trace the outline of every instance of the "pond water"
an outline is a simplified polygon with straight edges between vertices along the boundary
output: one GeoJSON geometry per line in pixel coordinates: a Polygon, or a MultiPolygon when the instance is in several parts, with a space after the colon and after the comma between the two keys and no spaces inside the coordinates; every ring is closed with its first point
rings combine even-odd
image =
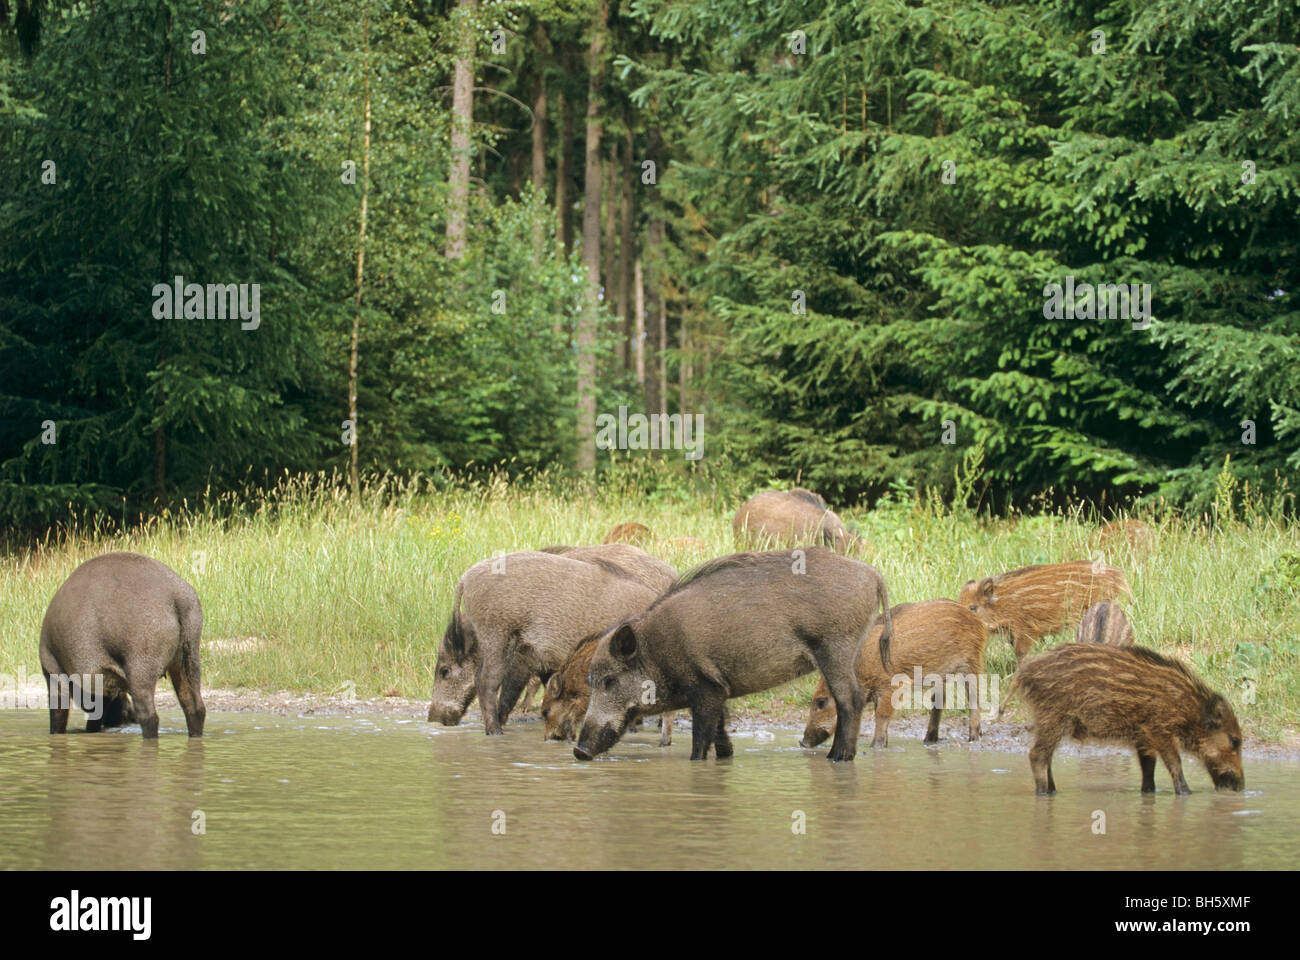
{"type": "Polygon", "coordinates": [[[595,763],[577,762],[568,744],[542,741],[540,724],[512,722],[503,737],[487,739],[475,723],[448,728],[390,716],[328,717],[209,712],[204,738],[190,742],[179,711],[163,711],[161,740],[145,744],[136,726],[108,733],[49,736],[45,711],[0,710],[0,868],[127,869],[770,868],[1143,868],[1292,869],[1300,859],[1300,772],[1295,761],[1246,759],[1246,791],[1216,794],[1199,764],[1185,760],[1192,796],[1175,797],[1163,767],[1157,773],[1158,794],[1143,796],[1135,759],[1117,752],[1059,752],[1053,766],[1059,794],[1037,799],[1025,754],[966,749],[960,742],[933,748],[903,738],[883,752],[863,746],[856,763],[831,765],[822,750],[801,750],[796,731],[732,734],[737,752],[731,761],[690,762],[686,723],[672,748],[658,748],[654,729],[631,735],[595,763]]]}

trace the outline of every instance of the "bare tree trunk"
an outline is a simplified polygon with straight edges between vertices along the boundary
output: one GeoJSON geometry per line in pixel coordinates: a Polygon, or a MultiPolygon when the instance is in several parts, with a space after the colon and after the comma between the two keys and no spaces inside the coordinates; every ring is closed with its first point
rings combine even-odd
{"type": "Polygon", "coordinates": [[[634,202],[632,182],[633,146],[632,134],[629,128],[624,147],[623,160],[619,174],[621,209],[620,213],[621,227],[619,254],[617,301],[618,315],[623,318],[623,341],[621,345],[620,356],[624,369],[631,370],[634,366],[634,342],[636,323],[630,308],[633,283],[634,244],[634,202]]]}
{"type": "Polygon", "coordinates": [[[634,289],[635,293],[634,310],[634,334],[633,339],[634,361],[637,383],[643,397],[645,393],[646,383],[645,358],[645,295],[643,269],[641,260],[638,256],[634,265],[634,289]]]}
{"type": "Polygon", "coordinates": [[[680,356],[678,374],[679,402],[679,412],[685,415],[689,407],[688,392],[688,385],[690,378],[690,365],[688,357],[688,327],[687,312],[683,310],[680,320],[679,331],[679,350],[680,356]]]}
{"type": "Polygon", "coordinates": [[[658,364],[659,398],[659,413],[667,415],[667,373],[666,354],[667,344],[666,297],[661,286],[658,302],[659,307],[658,328],[659,360],[658,364]]]}
{"type": "Polygon", "coordinates": [[[555,198],[557,217],[557,239],[562,252],[566,256],[572,251],[574,236],[572,209],[573,202],[570,194],[573,175],[573,156],[574,112],[571,100],[561,92],[559,96],[561,120],[560,136],[557,145],[557,164],[555,198]]]}
{"type": "Polygon", "coordinates": [[[578,321],[576,337],[578,373],[578,417],[576,466],[579,471],[589,472],[595,469],[596,339],[599,298],[601,255],[600,239],[602,178],[601,174],[603,125],[601,117],[602,95],[605,83],[605,49],[608,15],[608,0],[598,0],[594,11],[589,49],[589,80],[586,119],[586,145],[584,189],[583,257],[588,277],[587,304],[578,321]]]}
{"type": "MultiPolygon", "coordinates": [[[[666,344],[661,340],[659,318],[662,302],[662,266],[652,269],[645,279],[647,376],[645,382],[646,409],[648,413],[660,412],[663,408],[665,401],[662,395],[662,377],[658,374],[661,364],[661,352],[666,344]]],[[[647,241],[644,253],[652,262],[661,263],[664,229],[658,210],[652,206],[647,232],[647,241]]]]}
{"type": "Polygon", "coordinates": [[[464,255],[471,155],[471,133],[473,117],[473,88],[475,37],[472,20],[477,0],[460,0],[457,15],[457,53],[454,66],[453,115],[451,142],[452,163],[449,177],[450,197],[446,229],[447,244],[446,257],[458,260],[464,255]]]}
{"type": "Polygon", "coordinates": [[[349,473],[350,488],[353,500],[359,500],[358,435],[357,382],[359,329],[363,282],[368,199],[371,132],[371,105],[368,58],[368,12],[363,9],[363,72],[364,94],[363,167],[362,191],[355,277],[356,286],[353,322],[351,332],[349,358],[348,414],[352,425],[349,473]]]}
{"type": "MultiPolygon", "coordinates": [[[[602,274],[603,298],[607,307],[612,313],[615,309],[618,261],[617,256],[617,218],[619,199],[616,176],[617,160],[616,151],[608,151],[602,160],[604,167],[602,245],[603,261],[602,274]]],[[[621,337],[621,328],[615,332],[616,354],[621,360],[626,354],[626,341],[621,337]]]]}
{"type": "MultiPolygon", "coordinates": [[[[547,96],[545,84],[545,59],[543,58],[538,68],[533,106],[534,122],[532,134],[532,152],[531,175],[532,184],[536,192],[544,197],[546,193],[546,146],[547,96]]],[[[543,223],[540,219],[535,227],[534,240],[535,260],[541,261],[545,241],[545,232],[543,223]]],[[[542,21],[536,20],[534,34],[535,49],[540,52],[546,49],[546,37],[542,21]]]]}
{"type": "MultiPolygon", "coordinates": [[[[163,420],[165,414],[166,396],[165,388],[160,383],[156,403],[158,422],[154,432],[153,482],[156,501],[160,504],[165,504],[167,499],[166,480],[166,435],[163,420]]],[[[171,282],[170,265],[171,188],[169,182],[164,181],[162,188],[162,199],[160,221],[160,282],[171,282]]],[[[170,92],[171,64],[170,36],[172,25],[172,14],[168,11],[164,41],[166,50],[163,60],[164,95],[170,92]]],[[[157,368],[160,373],[166,364],[168,353],[168,321],[163,319],[159,321],[159,339],[157,351],[157,368]]]]}

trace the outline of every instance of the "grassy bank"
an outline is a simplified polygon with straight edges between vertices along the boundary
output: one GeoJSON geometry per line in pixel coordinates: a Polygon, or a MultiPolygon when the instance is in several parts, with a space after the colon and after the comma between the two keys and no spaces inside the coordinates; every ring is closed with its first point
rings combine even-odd
{"type": "MultiPolygon", "coordinates": [[[[205,687],[425,696],[431,688],[436,647],[446,621],[456,580],[466,567],[491,554],[558,543],[599,543],[608,529],[621,521],[645,522],[660,540],[691,536],[708,543],[711,556],[730,552],[735,491],[645,495],[618,483],[595,488],[495,484],[438,492],[428,488],[376,486],[356,506],[338,489],[300,485],[244,509],[181,510],[126,534],[75,527],[0,557],[0,674],[39,674],[37,651],[40,622],[51,595],[79,562],[108,550],[135,550],[167,563],[196,585],[205,615],[203,664],[205,687]]],[[[1268,741],[1293,740],[1300,716],[1300,602],[1281,556],[1300,552],[1300,528],[1259,517],[1217,524],[1152,518],[1158,536],[1151,554],[1137,558],[1125,548],[1105,559],[1126,569],[1135,595],[1128,607],[1138,642],[1181,657],[1231,700],[1249,736],[1268,741]]],[[[965,579],[1035,563],[1095,558],[1093,523],[1071,515],[1023,516],[988,522],[905,497],[869,511],[844,511],[873,545],[871,559],[887,577],[892,603],[955,595],[965,579]]],[[[816,676],[750,699],[750,708],[779,711],[806,704],[816,676]]],[[[1015,667],[1009,643],[996,637],[989,646],[989,670],[1007,674],[1015,667]]],[[[683,569],[707,557],[650,544],[647,548],[683,569]]]]}

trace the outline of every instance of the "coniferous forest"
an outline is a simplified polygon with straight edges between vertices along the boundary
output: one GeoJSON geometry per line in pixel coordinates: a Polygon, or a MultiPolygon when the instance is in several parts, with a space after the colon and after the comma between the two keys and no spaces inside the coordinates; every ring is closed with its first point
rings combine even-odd
{"type": "Polygon", "coordinates": [[[620,410],[699,416],[703,456],[655,452],[662,484],[707,472],[746,484],[798,480],[838,502],[870,504],[894,488],[955,495],[962,461],[979,460],[991,509],[1068,499],[1102,506],[1153,503],[1199,511],[1229,482],[1287,514],[1300,461],[1300,38],[1300,9],[1285,0],[810,2],[711,0],[288,3],[275,0],[0,0],[0,519],[13,528],[40,528],[78,510],[131,519],[224,491],[266,488],[289,476],[322,474],[355,489],[378,477],[601,475],[616,457],[596,442],[598,418],[620,410]]]}

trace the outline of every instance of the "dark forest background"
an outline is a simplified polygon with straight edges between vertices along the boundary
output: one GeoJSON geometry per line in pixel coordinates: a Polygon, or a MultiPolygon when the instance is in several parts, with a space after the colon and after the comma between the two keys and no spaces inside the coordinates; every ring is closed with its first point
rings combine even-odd
{"type": "Polygon", "coordinates": [[[663,482],[705,469],[750,484],[797,479],[837,502],[871,502],[894,487],[953,495],[959,464],[981,455],[991,507],[1059,500],[1204,507],[1225,475],[1287,511],[1300,453],[1300,7],[1270,0],[954,2],[735,0],[455,3],[360,0],[342,3],[0,0],[0,523],[39,527],[82,509],[121,517],[321,470],[354,487],[383,474],[462,478],[482,472],[598,474],[610,463],[592,444],[594,415],[618,410],[703,413],[707,438],[702,465],[661,452],[663,482]],[[1044,287],[1073,282],[1151,284],[1152,321],[1142,330],[1123,318],[1045,319],[1044,287]],[[180,276],[188,283],[260,284],[261,321],[155,316],[153,286],[180,276]]]}

